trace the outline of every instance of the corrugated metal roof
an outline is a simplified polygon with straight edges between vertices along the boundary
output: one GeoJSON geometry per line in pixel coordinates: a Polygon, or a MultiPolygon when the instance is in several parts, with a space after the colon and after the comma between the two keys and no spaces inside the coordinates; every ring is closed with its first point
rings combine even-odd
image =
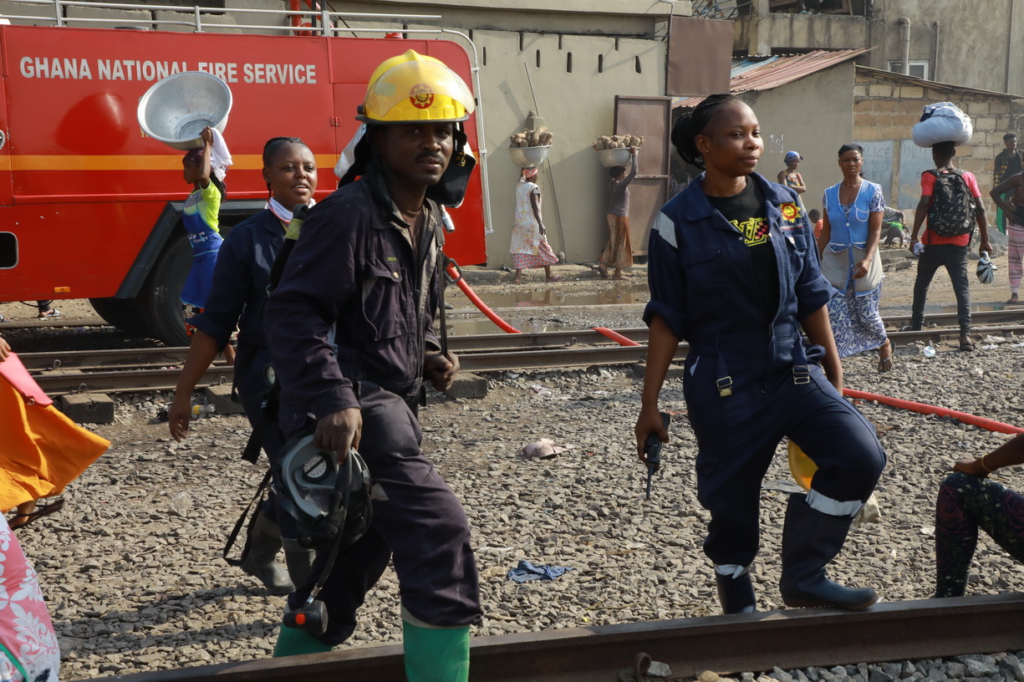
{"type": "MultiPolygon", "coordinates": [[[[800,55],[773,57],[763,60],[744,60],[734,64],[731,71],[730,92],[735,93],[769,90],[805,77],[817,72],[855,58],[869,51],[869,49],[847,49],[833,51],[819,50],[800,55]]],[[[678,97],[673,100],[673,107],[694,107],[705,98],[701,97],[678,97]]]]}
{"type": "Polygon", "coordinates": [[[916,77],[888,71],[871,68],[858,65],[856,69],[859,74],[866,76],[898,81],[902,83],[939,90],[950,90],[1012,100],[1024,99],[1024,96],[980,89],[934,81],[924,80],[916,77]]]}

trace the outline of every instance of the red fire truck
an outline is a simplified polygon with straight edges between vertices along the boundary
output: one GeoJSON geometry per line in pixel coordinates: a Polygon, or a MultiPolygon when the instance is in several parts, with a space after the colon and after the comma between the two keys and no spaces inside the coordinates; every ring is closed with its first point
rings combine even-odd
{"type": "MultiPolygon", "coordinates": [[[[318,200],[337,186],[331,169],[358,126],[354,116],[372,70],[383,60],[409,49],[440,58],[472,85],[471,62],[464,48],[454,41],[221,34],[36,26],[0,26],[0,301],[89,298],[104,320],[130,333],[153,336],[175,346],[186,343],[179,294],[191,262],[191,251],[179,218],[189,188],[181,178],[181,152],[143,135],[135,115],[139,99],[159,78],[181,71],[209,71],[229,83],[234,101],[225,135],[235,161],[226,178],[229,197],[221,209],[222,233],[265,205],[267,190],[261,174],[263,142],[274,136],[299,136],[312,148],[320,170],[318,200]]],[[[479,172],[462,207],[451,214],[458,229],[448,237],[447,254],[464,264],[485,262],[485,210],[479,172]]],[[[467,133],[477,149],[476,115],[467,122],[467,133]]]]}

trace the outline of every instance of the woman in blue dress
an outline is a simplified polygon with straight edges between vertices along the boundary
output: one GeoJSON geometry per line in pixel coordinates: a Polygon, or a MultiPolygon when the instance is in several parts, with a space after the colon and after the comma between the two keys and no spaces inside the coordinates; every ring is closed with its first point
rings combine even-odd
{"type": "Polygon", "coordinates": [[[885,204],[880,185],[862,178],[863,148],[856,144],[847,144],[839,149],[839,164],[844,176],[843,181],[826,189],[823,198],[823,228],[817,244],[821,258],[821,271],[838,292],[828,303],[829,314],[840,358],[868,350],[877,350],[879,355],[878,372],[893,370],[893,350],[879,312],[879,303],[883,274],[879,248],[885,204]]]}
{"type": "Polygon", "coordinates": [[[651,296],[643,317],[649,328],[647,370],[635,432],[639,458],[646,463],[645,444],[651,433],[668,442],[658,409],[659,392],[681,339],[691,346],[685,362],[684,391],[689,419],[698,443],[696,466],[699,501],[712,515],[703,549],[712,562],[724,613],[754,612],[757,603],[749,571],[759,547],[759,510],[762,480],[783,437],[792,438],[817,465],[809,492],[790,495],[783,531],[780,593],[787,607],[834,606],[850,609],[866,609],[878,599],[873,589],[844,587],[828,579],[825,566],[840,552],[854,518],[872,492],[886,459],[871,424],[841,396],[843,375],[826,308],[833,289],[821,275],[810,226],[795,192],[753,173],[764,147],[757,119],[750,107],[733,95],[713,95],[678,120],[671,137],[683,160],[706,170],[660,210],[650,233],[648,274],[651,296]]]}

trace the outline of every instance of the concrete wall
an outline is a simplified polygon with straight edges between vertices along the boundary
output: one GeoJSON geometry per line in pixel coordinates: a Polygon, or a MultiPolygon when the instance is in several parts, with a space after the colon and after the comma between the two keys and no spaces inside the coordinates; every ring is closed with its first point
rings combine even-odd
{"type": "Polygon", "coordinates": [[[821,198],[825,188],[842,180],[837,164],[837,152],[840,146],[854,139],[853,102],[854,64],[850,62],[835,66],[794,82],[761,93],[748,93],[743,96],[754,109],[760,123],[766,149],[757,170],[774,182],[778,172],[785,168],[784,153],[791,150],[798,151],[805,158],[799,169],[809,190],[803,195],[805,207],[821,209],[821,198]]]}
{"type": "MultiPolygon", "coordinates": [[[[538,176],[549,240],[555,252],[564,251],[569,261],[595,260],[607,239],[606,208],[607,172],[601,167],[591,146],[597,135],[613,133],[615,96],[662,96],[665,92],[665,68],[667,56],[666,16],[648,14],[645,3],[572,2],[556,5],[545,3],[546,11],[527,11],[517,2],[514,12],[495,10],[496,4],[471,1],[440,0],[436,2],[396,2],[334,5],[340,11],[362,12],[443,13],[445,27],[459,29],[471,36],[480,57],[481,100],[485,124],[493,234],[487,236],[488,266],[511,265],[509,250],[515,206],[515,187],[520,171],[508,158],[508,136],[525,128],[534,105],[526,70],[528,66],[536,95],[536,108],[555,138],[549,161],[538,176]],[[601,13],[618,6],[624,11],[615,18],[601,13]],[[567,71],[570,52],[572,56],[572,72],[567,71]],[[635,70],[639,58],[641,73],[635,70]],[[585,11],[592,4],[595,12],[585,11]]],[[[347,20],[351,28],[382,26],[378,21],[347,20]]],[[[436,28],[436,22],[408,22],[409,28],[436,28]]]]}
{"type": "Polygon", "coordinates": [[[520,52],[518,33],[499,31],[476,31],[474,37],[481,49],[487,48],[487,62],[480,71],[485,116],[494,232],[487,240],[489,265],[510,264],[509,248],[515,207],[514,193],[519,171],[508,158],[508,136],[522,129],[534,104],[523,63],[529,64],[539,111],[555,137],[548,168],[542,168],[539,176],[549,240],[556,251],[564,250],[569,260],[595,260],[607,238],[606,209],[607,172],[601,167],[591,146],[597,135],[613,133],[615,95],[661,95],[664,91],[665,42],[592,36],[562,36],[560,50],[558,35],[527,34],[520,52]],[[573,73],[565,72],[568,53],[573,55],[573,73]],[[634,67],[636,56],[641,60],[642,72],[637,74],[634,67]],[[603,73],[598,73],[598,55],[603,56],[603,73]],[[541,68],[536,68],[536,52],[541,54],[541,68]]]}
{"type": "Polygon", "coordinates": [[[970,3],[969,10],[963,2],[951,0],[890,0],[880,4],[879,21],[884,29],[877,32],[875,44],[879,47],[869,57],[869,65],[878,68],[887,68],[888,61],[901,59],[903,27],[898,24],[900,16],[910,19],[910,60],[929,60],[931,69],[930,79],[976,88],[1005,92],[1024,93],[1024,87],[1019,66],[1019,50],[1024,33],[1024,0],[970,3]],[[1016,73],[1007,81],[1008,63],[1016,73]],[[938,49],[936,61],[936,22],[938,22],[938,49]],[[937,64],[938,70],[937,79],[934,69],[937,64]]]}
{"type": "Polygon", "coordinates": [[[869,45],[869,31],[868,20],[861,16],[774,13],[761,16],[750,15],[737,19],[734,34],[734,50],[746,52],[751,55],[770,55],[773,47],[784,47],[824,49],[854,49],[869,45]]]}
{"type": "Polygon", "coordinates": [[[961,0],[881,0],[874,2],[875,14],[869,18],[834,15],[764,14],[746,16],[737,21],[734,34],[734,50],[746,50],[751,54],[767,54],[788,49],[826,49],[875,47],[873,51],[860,60],[872,68],[887,69],[889,61],[901,61],[903,29],[898,22],[902,16],[911,21],[910,59],[929,61],[929,79],[980,89],[1024,94],[1024,63],[1019,57],[1019,50],[1024,41],[1024,0],[1008,0],[1004,2],[965,2],[961,0]]]}
{"type": "Polygon", "coordinates": [[[995,215],[995,206],[986,198],[993,185],[994,157],[1003,148],[1002,135],[1009,130],[1024,132],[1024,104],[1004,97],[931,86],[925,83],[858,72],[854,92],[854,136],[870,153],[871,169],[865,168],[865,175],[877,182],[882,182],[888,204],[905,209],[914,209],[920,197],[920,174],[933,166],[930,149],[916,148],[911,139],[912,126],[919,120],[924,104],[940,101],[952,101],[971,116],[975,131],[970,144],[958,147],[955,165],[976,175],[990,218],[995,215]],[[885,184],[885,170],[889,171],[889,183],[885,184]]]}

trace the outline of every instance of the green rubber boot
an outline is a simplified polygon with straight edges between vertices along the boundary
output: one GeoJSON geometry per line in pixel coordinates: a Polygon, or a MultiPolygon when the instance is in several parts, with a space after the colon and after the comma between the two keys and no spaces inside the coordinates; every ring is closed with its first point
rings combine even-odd
{"type": "Polygon", "coordinates": [[[333,647],[325,644],[311,635],[301,630],[282,625],[273,654],[274,658],[327,652],[332,651],[333,647]]]}
{"type": "Polygon", "coordinates": [[[469,658],[470,640],[469,627],[453,628],[425,628],[403,621],[403,641],[405,670],[408,682],[468,682],[469,674],[469,658]]]}

